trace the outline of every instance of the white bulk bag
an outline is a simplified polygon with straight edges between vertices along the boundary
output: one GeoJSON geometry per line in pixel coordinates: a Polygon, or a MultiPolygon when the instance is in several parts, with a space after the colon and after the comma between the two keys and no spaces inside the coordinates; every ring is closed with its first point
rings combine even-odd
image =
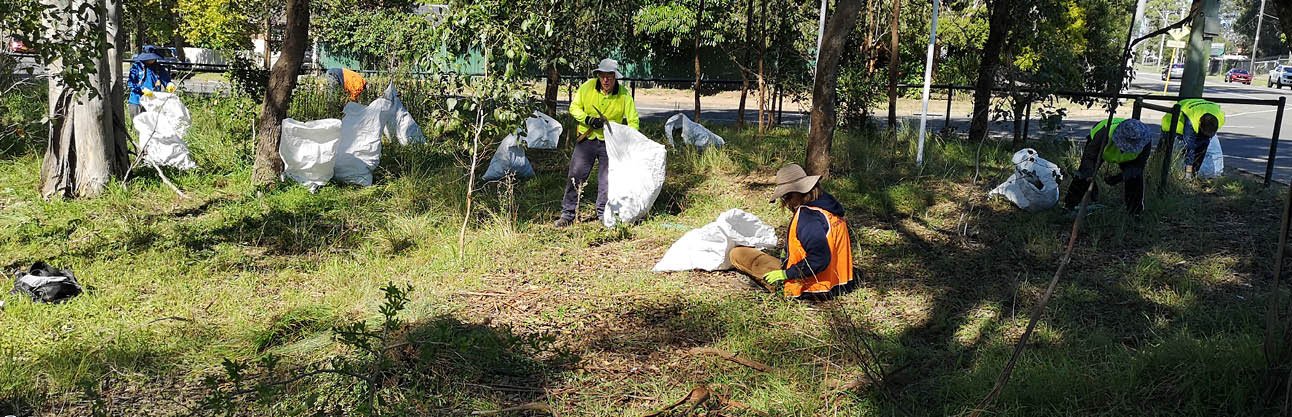
{"type": "Polygon", "coordinates": [[[342,124],[341,119],[324,119],[307,122],[301,122],[287,117],[282,123],[282,136],[279,149],[284,165],[283,175],[307,187],[313,192],[324,185],[333,177],[338,145],[340,139],[342,124]]]}
{"type": "Polygon", "coordinates": [[[525,120],[526,130],[525,142],[528,147],[532,149],[555,149],[558,147],[560,136],[563,131],[561,124],[556,120],[549,116],[539,111],[533,111],[534,117],[530,117],[525,120]]]}
{"type": "Polygon", "coordinates": [[[654,142],[632,127],[608,121],[604,129],[608,162],[608,199],[602,218],[603,225],[608,228],[622,222],[631,224],[644,218],[661,190],[665,177],[666,148],[661,144],[654,142]]]}
{"type": "MultiPolygon", "coordinates": [[[[1224,172],[1224,154],[1217,135],[1212,137],[1207,149],[1206,154],[1197,174],[1197,176],[1204,178],[1216,178],[1222,176],[1224,172]]],[[[1186,164],[1190,163],[1186,160],[1186,164]]]]}
{"type": "Polygon", "coordinates": [[[730,250],[736,246],[748,246],[763,250],[774,248],[777,242],[773,227],[764,223],[753,214],[737,209],[732,209],[720,214],[715,221],[700,228],[688,232],[672,245],[661,259],[651,270],[657,272],[680,271],[698,269],[709,271],[730,269],[732,265],[729,256],[730,250]]]}
{"type": "Polygon", "coordinates": [[[191,124],[191,118],[189,112],[177,95],[164,92],[154,92],[152,97],[142,96],[139,104],[146,110],[133,118],[133,123],[138,132],[137,149],[142,150],[145,161],[160,166],[169,166],[184,170],[195,168],[196,164],[189,155],[189,151],[183,138],[191,124]]]}
{"type": "Polygon", "coordinates": [[[378,165],[381,152],[382,113],[391,105],[389,101],[379,98],[367,106],[352,102],[346,104],[340,133],[334,176],[339,181],[367,186],[372,184],[372,173],[378,165]]]}
{"type": "Polygon", "coordinates": [[[389,103],[389,107],[384,110],[382,117],[384,134],[401,145],[418,144],[424,144],[426,140],[419,126],[413,118],[411,114],[404,105],[392,82],[388,86],[382,97],[389,103]]]}
{"type": "Polygon", "coordinates": [[[535,173],[519,144],[516,134],[512,133],[503,139],[491,160],[489,165],[483,177],[486,181],[498,180],[509,174],[513,174],[517,177],[533,177],[535,173]]]}
{"type": "Polygon", "coordinates": [[[1006,181],[990,191],[989,195],[1001,195],[1022,209],[1033,212],[1051,208],[1058,204],[1059,194],[1059,183],[1062,179],[1061,169],[1054,164],[1040,157],[1034,149],[1026,148],[1016,152],[1012,158],[1015,171],[1006,181]]]}
{"type": "Polygon", "coordinates": [[[683,114],[678,113],[666,121],[664,128],[670,146],[673,146],[673,132],[678,129],[681,129],[682,142],[701,148],[708,146],[722,147],[725,143],[723,138],[712,132],[698,123],[692,121],[683,114]]]}

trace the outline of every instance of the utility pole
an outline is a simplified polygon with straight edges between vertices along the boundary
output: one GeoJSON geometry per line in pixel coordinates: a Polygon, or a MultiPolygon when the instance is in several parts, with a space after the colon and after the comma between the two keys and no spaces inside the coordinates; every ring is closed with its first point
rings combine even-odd
{"type": "Polygon", "coordinates": [[[1210,40],[1218,36],[1221,29],[1219,14],[1220,0],[1194,0],[1194,8],[1201,7],[1202,14],[1194,17],[1192,24],[1192,29],[1187,47],[1186,61],[1178,97],[1185,98],[1196,98],[1202,96],[1205,83],[1205,77],[1210,58],[1210,40]]]}
{"type": "MultiPolygon", "coordinates": [[[[1139,22],[1139,26],[1134,29],[1134,37],[1136,38],[1140,37],[1144,33],[1145,21],[1144,17],[1146,6],[1146,0],[1138,0],[1133,21],[1135,22],[1139,22]]],[[[1137,44],[1135,48],[1136,53],[1143,49],[1137,44]]],[[[1132,64],[1136,61],[1134,58],[1135,54],[1133,52],[1132,57],[1132,64]]]]}
{"type": "Polygon", "coordinates": [[[1258,20],[1252,46],[1252,53],[1248,71],[1254,78],[1256,70],[1254,66],[1254,63],[1259,44],[1262,22],[1264,15],[1265,0],[1261,0],[1258,16],[1258,20]]]}

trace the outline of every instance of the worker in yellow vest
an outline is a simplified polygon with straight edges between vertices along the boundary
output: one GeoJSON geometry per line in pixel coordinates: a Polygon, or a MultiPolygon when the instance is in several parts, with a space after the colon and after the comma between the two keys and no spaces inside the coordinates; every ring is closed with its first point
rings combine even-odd
{"type": "MultiPolygon", "coordinates": [[[[1074,209],[1079,205],[1086,190],[1095,179],[1097,165],[1101,157],[1105,163],[1117,164],[1122,172],[1104,179],[1109,186],[1125,182],[1125,201],[1128,211],[1132,214],[1140,214],[1144,209],[1144,170],[1151,153],[1151,138],[1148,127],[1138,120],[1131,119],[1113,118],[1110,128],[1107,120],[1101,121],[1091,131],[1084,149],[1079,167],[1065,199],[1065,208],[1074,209]]],[[[1091,201],[1098,199],[1098,183],[1092,192],[1091,201]]]]}
{"type": "Polygon", "coordinates": [[[569,107],[569,113],[576,122],[579,139],[575,145],[565,185],[561,216],[553,225],[558,228],[568,227],[573,222],[579,200],[580,192],[590,173],[594,163],[598,165],[596,212],[596,219],[601,217],[608,199],[608,157],[603,129],[607,122],[613,122],[639,129],[639,118],[631,92],[619,84],[618,62],[608,58],[601,61],[594,73],[595,77],[585,82],[580,86],[569,107]]]}
{"type": "Polygon", "coordinates": [[[781,205],[792,213],[786,242],[788,257],[783,260],[751,247],[736,246],[729,253],[733,267],[747,274],[763,287],[774,292],[778,289],[787,297],[818,300],[830,298],[850,289],[855,285],[851,241],[843,207],[836,199],[822,190],[819,184],[820,176],[808,176],[800,165],[794,164],[779,170],[776,177],[777,186],[771,201],[781,200],[781,205]]]}
{"type": "MultiPolygon", "coordinates": [[[[1175,124],[1175,133],[1177,138],[1183,143],[1185,172],[1191,176],[1198,172],[1204,160],[1211,140],[1224,125],[1225,117],[1224,113],[1216,103],[1201,99],[1185,99],[1178,102],[1181,108],[1180,115],[1175,124]]],[[[1172,114],[1165,114],[1162,120],[1162,129],[1164,138],[1170,131],[1172,114]]]]}

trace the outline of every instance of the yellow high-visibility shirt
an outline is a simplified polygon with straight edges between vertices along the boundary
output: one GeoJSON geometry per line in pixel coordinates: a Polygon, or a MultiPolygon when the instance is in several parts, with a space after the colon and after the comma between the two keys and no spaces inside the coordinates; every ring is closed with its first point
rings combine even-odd
{"type": "MultiPolygon", "coordinates": [[[[628,88],[621,83],[616,86],[618,91],[608,95],[600,91],[598,79],[594,78],[587,81],[580,86],[574,97],[569,109],[569,113],[577,122],[577,133],[581,135],[590,128],[586,123],[587,117],[599,117],[603,116],[609,121],[627,125],[635,129],[639,129],[639,118],[634,101],[628,88]]],[[[604,140],[603,132],[599,130],[589,134],[587,138],[591,139],[604,140]]]]}

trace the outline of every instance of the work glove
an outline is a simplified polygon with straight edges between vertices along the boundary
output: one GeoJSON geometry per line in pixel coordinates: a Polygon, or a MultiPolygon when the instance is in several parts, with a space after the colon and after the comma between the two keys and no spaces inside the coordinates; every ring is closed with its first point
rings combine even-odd
{"type": "Polygon", "coordinates": [[[778,270],[780,269],[769,272],[763,276],[764,281],[771,287],[778,287],[782,285],[787,278],[785,270],[778,270]]]}
{"type": "Polygon", "coordinates": [[[594,129],[600,129],[604,127],[604,122],[601,118],[589,117],[585,119],[585,124],[594,129]]]}
{"type": "Polygon", "coordinates": [[[173,93],[176,89],[176,85],[172,82],[173,83],[168,83],[166,87],[166,91],[169,93],[173,93]]]}
{"type": "Polygon", "coordinates": [[[152,98],[154,97],[154,93],[153,90],[145,88],[146,89],[142,89],[142,95],[147,97],[152,98]]]}

